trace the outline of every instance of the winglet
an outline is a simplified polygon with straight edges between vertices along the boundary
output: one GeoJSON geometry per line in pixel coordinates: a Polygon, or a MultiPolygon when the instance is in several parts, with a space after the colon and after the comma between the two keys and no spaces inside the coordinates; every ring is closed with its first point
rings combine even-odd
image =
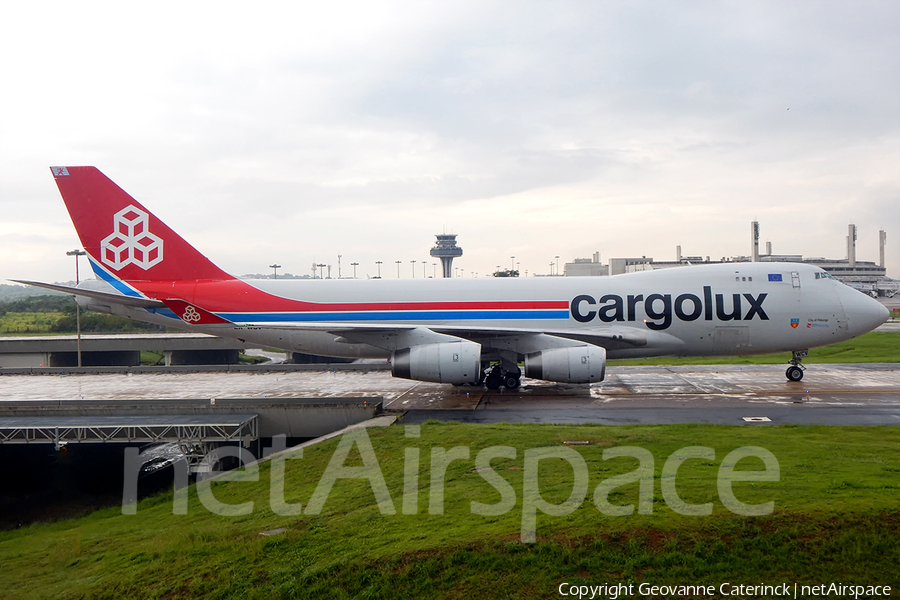
{"type": "Polygon", "coordinates": [[[161,301],[170,309],[174,312],[176,316],[189,325],[211,325],[232,324],[232,322],[222,318],[202,308],[180,299],[166,299],[161,301]]]}

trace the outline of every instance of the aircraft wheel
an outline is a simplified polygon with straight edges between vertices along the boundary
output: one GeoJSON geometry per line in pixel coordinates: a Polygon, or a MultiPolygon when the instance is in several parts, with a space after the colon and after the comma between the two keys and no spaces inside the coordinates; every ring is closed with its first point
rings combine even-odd
{"type": "Polygon", "coordinates": [[[796,366],[792,366],[787,369],[786,374],[787,379],[793,382],[798,382],[802,380],[803,376],[803,371],[800,367],[796,366]]]}
{"type": "Polygon", "coordinates": [[[507,375],[504,379],[503,383],[506,388],[511,390],[519,388],[520,383],[520,379],[514,375],[507,375]]]}
{"type": "Polygon", "coordinates": [[[492,377],[488,377],[485,381],[485,386],[490,390],[497,390],[501,387],[502,383],[500,379],[492,377]]]}

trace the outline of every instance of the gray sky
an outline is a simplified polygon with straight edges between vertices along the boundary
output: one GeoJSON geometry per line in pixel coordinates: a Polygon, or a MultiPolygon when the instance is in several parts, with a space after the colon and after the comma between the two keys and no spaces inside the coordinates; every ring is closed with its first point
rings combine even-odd
{"type": "Polygon", "coordinates": [[[888,231],[888,273],[900,278],[900,2],[294,2],[4,3],[0,20],[0,278],[73,279],[72,259],[63,254],[79,244],[48,168],[52,165],[95,165],[231,274],[266,272],[273,261],[294,274],[309,273],[313,261],[330,264],[360,262],[359,275],[375,275],[375,260],[384,261],[383,276],[396,277],[396,260],[403,260],[402,277],[410,277],[410,260],[426,261],[436,232],[456,232],[465,255],[454,263],[470,276],[509,266],[514,255],[522,271],[547,273],[557,254],[561,263],[576,257],[648,256],[671,261],[679,243],[685,255],[733,256],[750,253],[749,222],[756,218],[775,252],[843,259],[848,222],[859,225],[858,259],[878,261],[878,229],[888,231]]]}

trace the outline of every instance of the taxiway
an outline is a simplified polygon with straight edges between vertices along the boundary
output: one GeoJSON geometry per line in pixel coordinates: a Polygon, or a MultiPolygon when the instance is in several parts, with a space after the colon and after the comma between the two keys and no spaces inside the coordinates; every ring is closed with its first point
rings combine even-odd
{"type": "Polygon", "coordinates": [[[262,398],[313,397],[317,398],[382,397],[385,411],[406,412],[405,423],[419,423],[431,419],[479,422],[590,423],[707,423],[736,424],[781,423],[874,425],[900,425],[900,363],[809,365],[805,379],[798,383],[785,381],[783,365],[609,367],[606,382],[589,385],[558,384],[526,379],[519,390],[490,392],[483,388],[418,382],[394,378],[384,371],[302,371],[63,375],[0,375],[0,402],[15,400],[107,400],[112,404],[123,399],[262,398]]]}

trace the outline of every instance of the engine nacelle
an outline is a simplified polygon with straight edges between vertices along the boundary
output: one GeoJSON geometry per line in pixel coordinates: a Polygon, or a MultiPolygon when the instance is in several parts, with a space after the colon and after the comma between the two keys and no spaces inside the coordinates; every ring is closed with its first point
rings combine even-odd
{"type": "Polygon", "coordinates": [[[606,358],[606,352],[604,348],[592,345],[585,346],[554,348],[525,355],[525,376],[532,378],[567,383],[591,383],[603,381],[605,376],[606,358]]]}
{"type": "Polygon", "coordinates": [[[463,384],[478,381],[481,364],[481,345],[467,340],[418,345],[398,350],[392,353],[392,375],[396,377],[430,382],[463,384]]]}

